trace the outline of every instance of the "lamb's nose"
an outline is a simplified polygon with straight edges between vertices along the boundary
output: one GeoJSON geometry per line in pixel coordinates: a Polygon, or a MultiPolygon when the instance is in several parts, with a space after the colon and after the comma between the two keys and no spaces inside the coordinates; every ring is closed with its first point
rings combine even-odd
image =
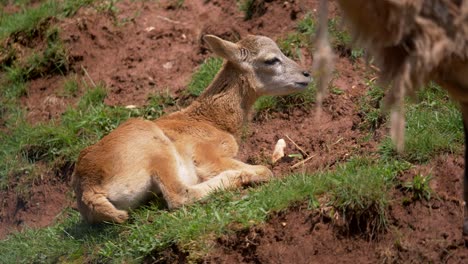
{"type": "Polygon", "coordinates": [[[309,72],[307,71],[303,71],[302,74],[306,77],[310,77],[311,76],[309,72]]]}

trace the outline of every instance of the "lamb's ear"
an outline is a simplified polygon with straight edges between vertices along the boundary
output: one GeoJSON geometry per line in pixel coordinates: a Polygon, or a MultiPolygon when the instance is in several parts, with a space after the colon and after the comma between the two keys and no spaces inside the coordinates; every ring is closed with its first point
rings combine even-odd
{"type": "Polygon", "coordinates": [[[222,39],[213,35],[205,35],[203,38],[208,44],[213,52],[217,55],[229,61],[238,63],[240,60],[240,47],[236,44],[232,42],[225,40],[222,39]]]}

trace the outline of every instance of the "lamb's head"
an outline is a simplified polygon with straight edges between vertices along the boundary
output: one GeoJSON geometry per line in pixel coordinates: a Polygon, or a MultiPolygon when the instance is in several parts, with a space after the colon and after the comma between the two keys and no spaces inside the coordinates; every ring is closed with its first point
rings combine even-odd
{"type": "Polygon", "coordinates": [[[311,81],[310,73],[305,70],[292,60],[283,54],[274,41],[267,37],[263,36],[249,36],[236,43],[221,39],[212,35],[207,35],[203,38],[209,45],[213,52],[225,59],[249,76],[253,87],[259,96],[266,95],[285,95],[304,90],[311,81]]]}

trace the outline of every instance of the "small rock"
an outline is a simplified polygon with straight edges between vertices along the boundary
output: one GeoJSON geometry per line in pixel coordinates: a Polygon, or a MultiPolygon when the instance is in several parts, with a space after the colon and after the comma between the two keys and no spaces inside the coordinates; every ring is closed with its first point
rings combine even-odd
{"type": "Polygon", "coordinates": [[[165,62],[167,63],[163,64],[163,68],[167,70],[172,69],[173,65],[173,63],[171,62],[165,62]]]}
{"type": "Polygon", "coordinates": [[[151,27],[153,26],[145,28],[145,31],[150,32],[154,30],[155,28],[156,27],[151,27]]]}

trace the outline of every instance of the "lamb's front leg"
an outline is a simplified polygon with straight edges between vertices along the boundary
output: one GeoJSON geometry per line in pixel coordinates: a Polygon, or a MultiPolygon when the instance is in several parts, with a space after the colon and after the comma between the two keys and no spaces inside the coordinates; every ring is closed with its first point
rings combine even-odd
{"type": "Polygon", "coordinates": [[[189,187],[191,190],[197,197],[197,199],[201,199],[202,197],[206,196],[211,192],[217,190],[224,190],[237,188],[249,184],[269,181],[273,177],[273,173],[267,167],[260,165],[250,165],[231,158],[219,158],[208,163],[200,165],[197,169],[197,173],[200,173],[199,177],[204,181],[200,183],[189,187]]]}
{"type": "Polygon", "coordinates": [[[232,158],[225,158],[221,160],[221,164],[226,167],[230,167],[244,172],[244,174],[247,178],[246,185],[247,183],[264,182],[270,180],[273,176],[272,171],[265,166],[261,165],[251,165],[232,158]]]}
{"type": "Polygon", "coordinates": [[[224,171],[233,170],[242,172],[245,184],[250,183],[261,182],[268,181],[273,175],[270,169],[262,165],[251,165],[240,161],[233,158],[223,157],[217,157],[210,159],[206,159],[201,162],[197,164],[197,175],[203,182],[215,177],[216,177],[224,171]]]}

